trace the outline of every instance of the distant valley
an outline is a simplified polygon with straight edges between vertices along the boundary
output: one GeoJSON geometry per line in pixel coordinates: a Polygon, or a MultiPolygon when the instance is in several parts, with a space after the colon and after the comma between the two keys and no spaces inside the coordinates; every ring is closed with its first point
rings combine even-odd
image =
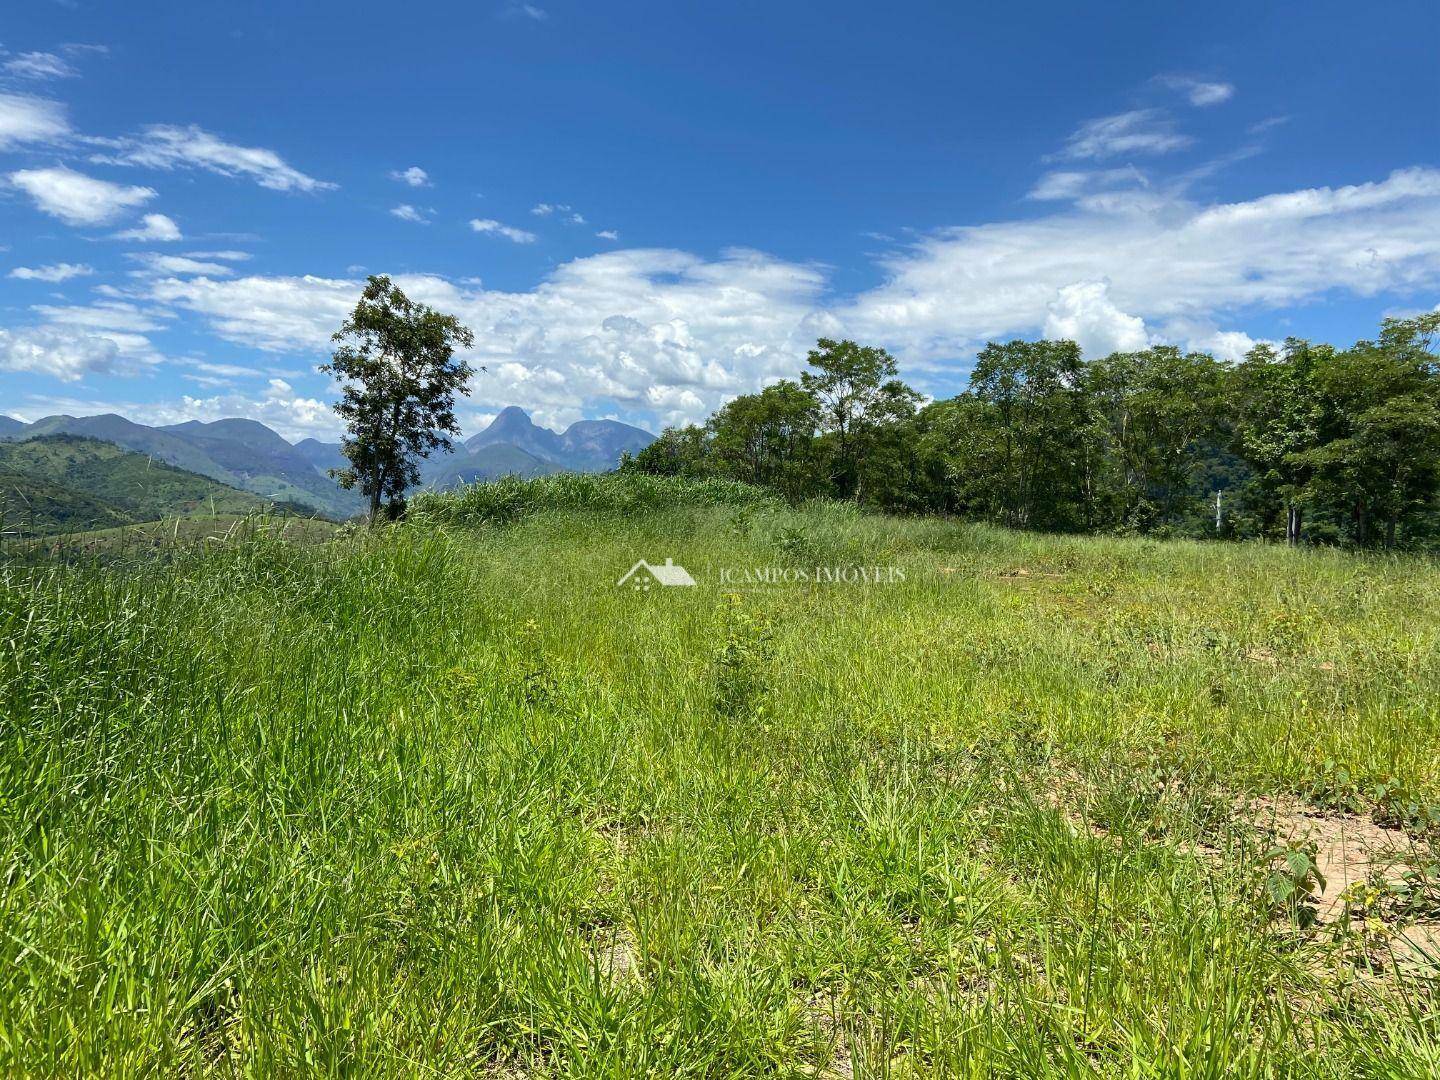
{"type": "MultiPolygon", "coordinates": [[[[87,417],[49,416],[30,424],[0,415],[0,448],[45,436],[67,435],[102,441],[242,492],[337,519],[347,518],[364,510],[360,494],[339,488],[327,471],[345,465],[339,445],[308,438],[294,445],[258,421],[239,418],[151,427],[111,414],[87,417]]],[[[598,472],[616,468],[624,453],[635,453],[655,439],[649,432],[614,420],[579,421],[560,433],[534,424],[524,410],[511,406],[503,410],[488,427],[448,454],[433,456],[422,468],[422,485],[441,489],[510,475],[531,476],[563,471],[598,472]]],[[[16,477],[27,459],[20,457],[6,473],[16,477]]],[[[52,472],[31,478],[32,482],[54,484],[52,472]]],[[[50,491],[47,504],[55,513],[56,492],[50,491]]],[[[104,490],[93,493],[103,500],[104,490]]]]}

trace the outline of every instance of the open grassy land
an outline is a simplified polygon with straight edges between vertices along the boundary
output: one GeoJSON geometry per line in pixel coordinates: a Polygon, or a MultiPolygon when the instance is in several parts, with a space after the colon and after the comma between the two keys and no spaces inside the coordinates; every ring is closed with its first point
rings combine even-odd
{"type": "Polygon", "coordinates": [[[1431,803],[1440,793],[1440,569],[1430,562],[1261,547],[1035,537],[958,524],[861,516],[840,507],[787,510],[739,487],[560,477],[423,500],[408,525],[300,544],[259,531],[156,560],[0,568],[0,1069],[9,1074],[505,1075],[1420,1076],[1440,1074],[1435,942],[1440,886],[1431,803]],[[722,568],[897,566],[903,582],[722,587],[722,568]],[[697,587],[616,588],[636,559],[686,565],[697,587]]]}

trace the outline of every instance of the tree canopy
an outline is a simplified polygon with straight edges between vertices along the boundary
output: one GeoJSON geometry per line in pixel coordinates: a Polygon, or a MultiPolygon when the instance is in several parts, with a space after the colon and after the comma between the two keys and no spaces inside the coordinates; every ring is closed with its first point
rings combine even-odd
{"type": "Polygon", "coordinates": [[[350,466],[331,472],[345,489],[358,487],[369,501],[371,519],[378,517],[383,500],[397,506],[407,489],[419,482],[419,461],[437,449],[449,450],[460,429],[454,413],[454,394],[466,394],[475,369],[453,355],[456,347],[472,347],[474,334],[453,317],[412,301],[387,276],[370,276],[356,308],[331,339],[338,344],[332,359],[320,369],[335,376],[342,384],[342,399],[334,407],[348,425],[341,448],[350,466]]]}
{"type": "Polygon", "coordinates": [[[1385,547],[1440,547],[1440,361],[1434,349],[1440,313],[1384,322],[1378,337],[1341,349],[1292,337],[1280,346],[1257,344],[1238,364],[1164,345],[1087,360],[1073,341],[1017,341],[987,344],[979,353],[963,394],[930,403],[899,379],[895,360],[881,348],[822,338],[798,378],[731,400],[703,425],[668,430],[627,467],[666,474],[722,476],[771,487],[792,500],[836,497],[899,512],[940,512],[1033,529],[1281,539],[1385,547]]]}

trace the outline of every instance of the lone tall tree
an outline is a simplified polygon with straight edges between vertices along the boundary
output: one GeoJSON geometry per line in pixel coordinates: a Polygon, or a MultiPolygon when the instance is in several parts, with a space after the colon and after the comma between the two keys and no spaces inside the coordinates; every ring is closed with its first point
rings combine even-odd
{"type": "Polygon", "coordinates": [[[801,372],[801,388],[816,399],[821,426],[828,431],[833,448],[831,478],[840,497],[859,499],[862,480],[860,464],[878,419],[890,409],[897,394],[903,396],[904,386],[895,377],[897,370],[896,361],[882,348],[822,338],[808,355],[807,362],[815,371],[801,372]]]}
{"type": "Polygon", "coordinates": [[[341,447],[350,467],[331,472],[347,490],[358,486],[369,501],[371,521],[377,518],[383,499],[395,500],[419,480],[419,462],[437,448],[451,449],[449,436],[460,433],[453,409],[455,393],[468,394],[468,382],[475,370],[454,357],[455,346],[473,346],[473,333],[454,317],[412,302],[387,276],[371,276],[355,309],[332,339],[338,343],[331,362],[320,368],[342,382],[343,396],[334,409],[346,421],[348,433],[341,447]]]}

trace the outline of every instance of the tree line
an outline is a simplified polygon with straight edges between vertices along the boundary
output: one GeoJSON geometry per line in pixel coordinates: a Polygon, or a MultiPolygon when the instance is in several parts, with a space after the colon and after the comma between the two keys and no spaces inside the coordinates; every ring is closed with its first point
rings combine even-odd
{"type": "Polygon", "coordinates": [[[1165,345],[1086,361],[1076,343],[1064,340],[993,342],[980,351],[963,394],[930,402],[898,378],[896,361],[882,348],[821,338],[798,377],[731,400],[702,425],[671,428],[622,467],[654,474],[733,478],[764,486],[796,501],[820,497],[843,499],[893,512],[950,514],[1030,530],[1251,538],[1389,548],[1440,548],[1440,360],[1433,348],[1440,312],[1384,322],[1377,337],[1343,349],[1291,337],[1279,348],[1260,343],[1236,364],[1165,345]]]}

